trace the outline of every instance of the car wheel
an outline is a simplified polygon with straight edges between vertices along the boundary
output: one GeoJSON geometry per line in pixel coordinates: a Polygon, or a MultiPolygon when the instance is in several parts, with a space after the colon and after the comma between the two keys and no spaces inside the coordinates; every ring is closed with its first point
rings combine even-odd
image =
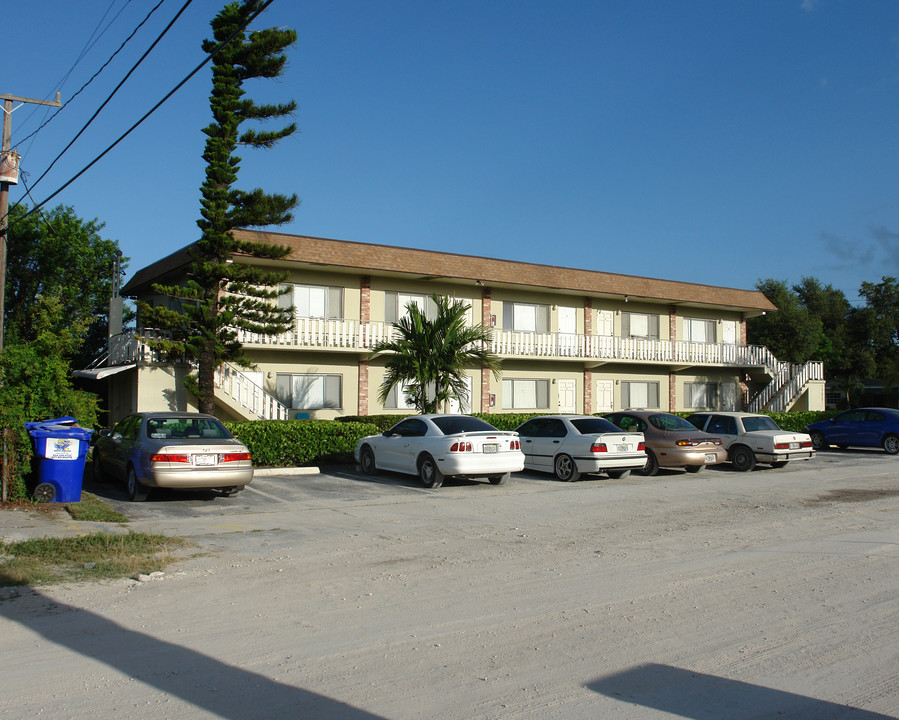
{"type": "Polygon", "coordinates": [[[753,470],[756,464],[756,458],[753,452],[750,448],[743,446],[738,446],[731,451],[731,461],[735,470],[742,472],[747,472],[753,470]]]}
{"type": "Polygon", "coordinates": [[[554,471],[557,478],[565,482],[570,482],[575,481],[580,477],[580,473],[574,461],[569,455],[561,454],[556,457],[554,463],[554,471]]]}
{"type": "Polygon", "coordinates": [[[150,490],[138,480],[133,466],[129,466],[128,470],[127,489],[129,497],[133,502],[141,502],[146,500],[150,490]]]}
{"type": "Polygon", "coordinates": [[[363,473],[367,475],[373,475],[377,474],[377,469],[374,454],[370,447],[366,445],[362,449],[360,455],[360,464],[363,473]]]}
{"type": "Polygon", "coordinates": [[[886,453],[893,455],[899,454],[899,436],[890,434],[883,439],[882,445],[886,453]]]}
{"type": "Polygon", "coordinates": [[[425,455],[419,462],[419,477],[426,488],[438,488],[442,486],[444,477],[439,469],[435,460],[429,455],[425,455]]]}
{"type": "Polygon", "coordinates": [[[511,474],[512,473],[508,472],[500,475],[493,475],[488,477],[491,484],[498,485],[502,485],[506,483],[510,478],[511,474]]]}
{"type": "Polygon", "coordinates": [[[40,503],[51,502],[56,498],[56,487],[49,483],[39,483],[36,487],[33,493],[33,496],[36,501],[40,503]]]}
{"type": "Polygon", "coordinates": [[[657,459],[653,452],[647,449],[646,452],[647,458],[646,463],[641,472],[645,476],[655,476],[659,470],[659,464],[657,459]]]}
{"type": "Polygon", "coordinates": [[[817,451],[821,451],[827,449],[829,446],[827,442],[823,433],[819,431],[812,431],[810,435],[812,442],[813,448],[817,451]]]}
{"type": "Polygon", "coordinates": [[[703,465],[693,465],[689,466],[685,466],[685,470],[689,473],[697,473],[703,470],[705,466],[703,465]]]}
{"type": "Polygon", "coordinates": [[[771,465],[774,468],[781,468],[785,467],[788,463],[790,461],[775,461],[777,462],[772,462],[771,465]]]}
{"type": "Polygon", "coordinates": [[[232,486],[230,487],[222,488],[220,491],[223,497],[230,497],[237,494],[243,490],[245,486],[232,486]]]}
{"type": "Polygon", "coordinates": [[[630,473],[630,469],[625,469],[623,470],[611,470],[607,471],[608,476],[613,479],[619,479],[627,477],[630,473]]]}

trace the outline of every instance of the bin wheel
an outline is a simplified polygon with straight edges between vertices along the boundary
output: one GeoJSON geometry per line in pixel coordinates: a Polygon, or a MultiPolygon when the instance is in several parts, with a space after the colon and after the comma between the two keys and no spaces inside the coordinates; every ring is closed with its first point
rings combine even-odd
{"type": "Polygon", "coordinates": [[[33,495],[35,500],[41,503],[46,502],[52,502],[56,496],[56,487],[49,483],[41,483],[36,486],[33,495]]]}

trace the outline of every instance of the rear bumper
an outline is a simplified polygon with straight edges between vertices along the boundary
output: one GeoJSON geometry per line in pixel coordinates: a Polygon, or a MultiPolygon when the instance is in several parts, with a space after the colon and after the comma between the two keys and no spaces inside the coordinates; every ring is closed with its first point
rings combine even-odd
{"type": "Polygon", "coordinates": [[[579,457],[574,458],[578,470],[583,473],[597,473],[609,469],[627,469],[636,470],[641,469],[645,466],[647,457],[644,453],[631,453],[619,455],[608,455],[602,457],[603,454],[598,454],[599,456],[579,457]]]}
{"type": "Polygon", "coordinates": [[[524,469],[524,454],[515,452],[507,452],[491,454],[470,454],[460,453],[436,458],[439,471],[446,476],[484,477],[490,475],[504,474],[508,472],[518,472],[524,469]]]}
{"type": "Polygon", "coordinates": [[[721,447],[712,450],[676,449],[666,448],[662,450],[655,451],[658,462],[661,467],[679,467],[713,465],[723,462],[727,459],[727,451],[721,447]],[[715,460],[710,460],[706,456],[714,456],[715,460]]]}
{"type": "Polygon", "coordinates": [[[253,467],[199,469],[195,468],[173,469],[157,468],[150,469],[141,481],[146,485],[154,487],[180,489],[207,488],[217,488],[249,485],[253,478],[253,467]]]}
{"type": "Polygon", "coordinates": [[[781,462],[796,460],[807,460],[815,457],[815,451],[803,450],[801,451],[789,451],[770,453],[756,453],[757,460],[762,463],[781,462]]]}

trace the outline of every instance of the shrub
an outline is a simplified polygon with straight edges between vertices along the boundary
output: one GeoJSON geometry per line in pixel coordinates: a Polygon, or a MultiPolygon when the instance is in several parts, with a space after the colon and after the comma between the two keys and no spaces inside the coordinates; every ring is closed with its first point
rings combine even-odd
{"type": "Polygon", "coordinates": [[[261,467],[290,467],[353,462],[353,450],[359,438],[379,432],[378,427],[372,423],[344,422],[317,420],[287,420],[283,421],[263,421],[229,422],[224,423],[233,434],[249,448],[255,465],[261,467]]]}

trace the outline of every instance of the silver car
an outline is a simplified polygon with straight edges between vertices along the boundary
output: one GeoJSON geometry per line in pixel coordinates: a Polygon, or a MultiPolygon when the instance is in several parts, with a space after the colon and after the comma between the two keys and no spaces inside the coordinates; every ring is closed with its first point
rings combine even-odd
{"type": "Polygon", "coordinates": [[[254,479],[251,455],[247,447],[239,441],[213,416],[199,413],[157,412],[143,412],[127,416],[111,430],[101,430],[93,451],[92,469],[95,480],[102,481],[108,478],[126,482],[129,496],[134,501],[145,501],[151,488],[193,489],[208,488],[217,489],[227,496],[240,491],[254,479]]]}

